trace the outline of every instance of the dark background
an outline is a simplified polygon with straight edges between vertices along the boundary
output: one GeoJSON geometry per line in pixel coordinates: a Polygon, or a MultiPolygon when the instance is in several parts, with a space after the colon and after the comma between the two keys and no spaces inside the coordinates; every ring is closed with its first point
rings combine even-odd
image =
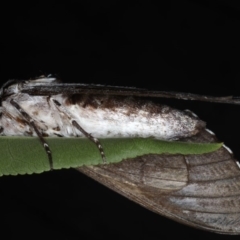
{"type": "MultiPolygon", "coordinates": [[[[8,6],[1,5],[2,16],[1,25],[1,84],[10,79],[29,79],[44,74],[56,74],[65,82],[97,83],[121,86],[134,86],[157,90],[179,91],[215,95],[240,95],[238,86],[240,74],[239,68],[240,58],[240,5],[231,0],[211,1],[185,1],[179,0],[156,4],[152,1],[130,1],[126,3],[112,0],[113,1],[68,1],[64,4],[57,1],[50,1],[46,4],[42,1],[34,1],[28,4],[9,2],[8,6]]],[[[200,239],[207,237],[214,239],[231,239],[237,236],[218,235],[194,229],[164,218],[145,209],[104,187],[74,170],[60,170],[37,175],[0,178],[0,197],[1,235],[6,233],[5,239],[14,239],[21,237],[36,239],[48,238],[69,239],[158,239],[180,237],[187,239],[200,239]]],[[[240,106],[230,106],[217,104],[162,100],[180,109],[190,109],[207,122],[207,126],[234,151],[235,155],[240,159],[239,138],[240,106]]]]}

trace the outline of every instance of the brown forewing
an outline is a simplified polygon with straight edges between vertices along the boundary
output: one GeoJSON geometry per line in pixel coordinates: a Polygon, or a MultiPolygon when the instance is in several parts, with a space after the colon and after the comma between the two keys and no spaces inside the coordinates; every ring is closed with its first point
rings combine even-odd
{"type": "MultiPolygon", "coordinates": [[[[222,147],[218,151],[211,153],[199,155],[190,155],[186,156],[180,155],[145,155],[129,160],[125,160],[119,163],[106,165],[92,166],[78,168],[78,170],[115,191],[149,209],[150,210],[174,220],[194,227],[220,233],[231,234],[240,234],[240,171],[231,153],[222,147]]],[[[205,130],[196,136],[188,139],[185,141],[198,142],[214,142],[218,140],[212,135],[205,130]]]]}

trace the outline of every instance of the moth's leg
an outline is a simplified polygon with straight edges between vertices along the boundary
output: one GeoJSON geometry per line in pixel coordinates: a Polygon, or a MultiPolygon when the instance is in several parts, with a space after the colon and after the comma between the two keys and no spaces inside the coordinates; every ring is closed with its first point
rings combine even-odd
{"type": "MultiPolygon", "coordinates": [[[[3,109],[0,105],[0,120],[2,117],[3,113],[3,109]]],[[[0,135],[4,130],[4,129],[1,125],[0,128],[0,135]]]]}
{"type": "Polygon", "coordinates": [[[31,127],[33,128],[41,142],[48,156],[50,167],[51,170],[53,170],[53,166],[52,155],[51,151],[48,145],[44,139],[41,133],[38,129],[34,122],[34,120],[23,110],[19,104],[12,99],[11,98],[10,102],[21,114],[31,127]]]}
{"type": "MultiPolygon", "coordinates": [[[[4,130],[4,129],[1,125],[0,128],[0,135],[4,130]]],[[[0,111],[0,121],[1,119],[3,114],[1,110],[0,111]]],[[[0,101],[1,101],[1,100],[0,99],[0,101]]]]}
{"type": "MultiPolygon", "coordinates": [[[[1,92],[0,95],[0,120],[1,120],[4,110],[3,111],[4,108],[2,106],[2,101],[1,92]]],[[[5,130],[4,129],[1,125],[0,128],[0,134],[3,134],[1,133],[5,130]]],[[[2,88],[0,91],[3,91],[2,88]]]]}
{"type": "Polygon", "coordinates": [[[66,115],[74,127],[80,131],[83,135],[94,143],[98,148],[100,152],[103,162],[104,163],[106,163],[106,159],[103,148],[99,140],[91,135],[91,134],[85,131],[77,122],[65,108],[56,100],[51,98],[51,99],[55,105],[58,110],[66,115]]]}
{"type": "Polygon", "coordinates": [[[81,132],[90,140],[97,145],[98,148],[102,157],[104,163],[106,163],[106,159],[103,148],[100,142],[97,138],[94,137],[83,129],[75,120],[71,119],[72,125],[75,127],[81,132]]]}

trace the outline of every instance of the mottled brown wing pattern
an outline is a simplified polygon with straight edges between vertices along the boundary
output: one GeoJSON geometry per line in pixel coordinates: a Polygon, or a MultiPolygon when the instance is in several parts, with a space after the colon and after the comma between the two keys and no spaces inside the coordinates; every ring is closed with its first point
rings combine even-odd
{"type": "MultiPolygon", "coordinates": [[[[194,227],[219,233],[230,234],[240,234],[240,171],[231,153],[223,147],[216,152],[200,155],[191,155],[187,156],[177,155],[146,155],[130,160],[125,160],[119,163],[115,164],[85,167],[78,168],[78,170],[126,197],[155,212],[174,220],[194,227]]],[[[203,131],[196,136],[187,139],[186,141],[209,142],[217,141],[213,135],[206,131],[203,131]]]]}

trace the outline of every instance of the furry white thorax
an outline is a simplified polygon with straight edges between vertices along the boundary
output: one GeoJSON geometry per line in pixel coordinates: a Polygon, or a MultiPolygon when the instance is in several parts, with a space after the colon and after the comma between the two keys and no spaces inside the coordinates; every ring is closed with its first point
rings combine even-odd
{"type": "MultiPolygon", "coordinates": [[[[21,93],[21,84],[13,84],[7,90],[13,94],[3,100],[1,109],[2,115],[0,121],[0,125],[3,129],[1,135],[12,136],[28,136],[26,135],[36,136],[34,130],[27,124],[22,115],[10,102],[11,99],[18,103],[24,111],[29,114],[43,135],[54,136],[72,137],[76,136],[81,137],[85,137],[82,133],[72,125],[72,120],[76,120],[83,129],[94,137],[98,138],[137,137],[152,137],[165,140],[191,136],[198,132],[197,126],[200,120],[182,111],[174,110],[158,113],[150,113],[144,108],[138,109],[138,111],[129,114],[129,110],[124,106],[115,107],[114,109],[88,106],[82,107],[81,104],[68,104],[67,97],[61,94],[50,96],[32,96],[26,93],[21,93]],[[54,103],[54,99],[58,101],[62,106],[58,106],[54,103]]],[[[38,80],[26,81],[25,84],[32,85],[50,84],[56,80],[53,78],[42,78],[38,80]]]]}

